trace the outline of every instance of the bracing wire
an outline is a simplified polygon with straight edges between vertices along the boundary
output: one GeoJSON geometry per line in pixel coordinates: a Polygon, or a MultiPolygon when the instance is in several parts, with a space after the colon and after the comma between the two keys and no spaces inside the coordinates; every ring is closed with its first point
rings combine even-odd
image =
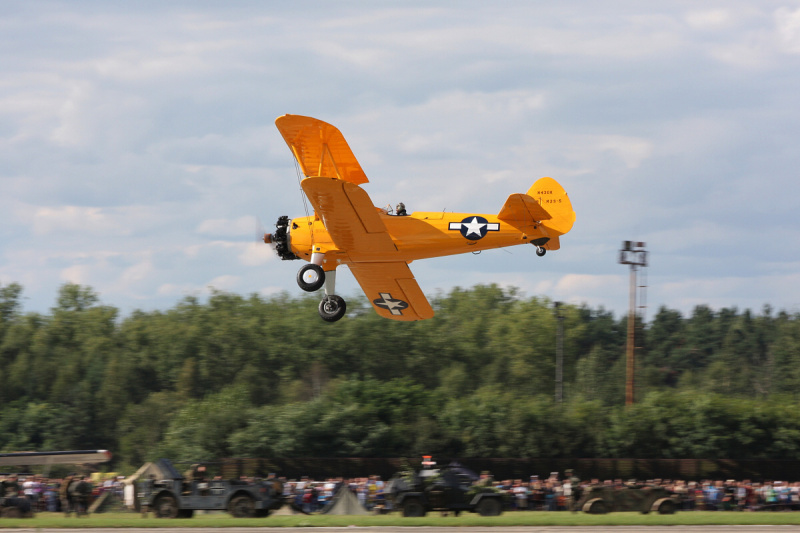
{"type": "MultiPolygon", "coordinates": [[[[307,199],[300,185],[300,191],[306,217],[310,217],[307,199]]],[[[302,179],[302,174],[298,163],[296,158],[294,158],[294,162],[298,184],[299,186],[302,179]]],[[[311,226],[311,236],[312,242],[314,241],[313,236],[313,223],[311,226]]]]}

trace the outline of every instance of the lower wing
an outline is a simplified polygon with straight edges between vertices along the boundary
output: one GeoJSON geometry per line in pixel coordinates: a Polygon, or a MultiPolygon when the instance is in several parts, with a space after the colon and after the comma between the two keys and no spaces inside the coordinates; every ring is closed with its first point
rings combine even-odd
{"type": "Polygon", "coordinates": [[[434,316],[434,311],[420,288],[407,264],[401,260],[391,262],[350,262],[348,266],[375,310],[380,316],[394,320],[409,321],[426,319],[434,316]]]}

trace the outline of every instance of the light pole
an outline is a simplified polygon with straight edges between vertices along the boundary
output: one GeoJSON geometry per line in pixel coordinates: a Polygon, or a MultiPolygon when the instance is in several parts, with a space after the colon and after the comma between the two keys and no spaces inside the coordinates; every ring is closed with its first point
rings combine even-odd
{"type": "Polygon", "coordinates": [[[637,273],[638,267],[647,267],[647,255],[644,242],[624,241],[620,253],[619,263],[630,265],[630,280],[629,309],[627,335],[626,383],[626,390],[625,405],[632,405],[634,401],[635,347],[636,292],[637,288],[637,273]]]}
{"type": "Polygon", "coordinates": [[[554,307],[556,312],[557,322],[556,351],[556,363],[555,386],[555,399],[556,403],[562,403],[563,399],[563,316],[561,310],[561,302],[554,302],[554,307]]]}

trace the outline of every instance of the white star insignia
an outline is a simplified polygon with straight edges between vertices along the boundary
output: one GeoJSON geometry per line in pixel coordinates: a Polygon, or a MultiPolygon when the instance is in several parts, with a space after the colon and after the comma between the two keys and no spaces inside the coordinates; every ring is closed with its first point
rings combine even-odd
{"type": "Polygon", "coordinates": [[[467,230],[465,236],[472,234],[481,235],[481,229],[487,224],[478,222],[477,217],[473,217],[472,221],[468,223],[462,223],[463,227],[467,230]]]}

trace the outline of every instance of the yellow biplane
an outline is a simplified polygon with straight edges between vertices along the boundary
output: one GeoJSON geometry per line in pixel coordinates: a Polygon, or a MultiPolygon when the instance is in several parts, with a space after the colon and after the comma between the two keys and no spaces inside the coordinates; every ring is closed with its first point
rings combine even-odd
{"type": "Polygon", "coordinates": [[[335,293],[335,276],[338,265],[347,265],[378,314],[388,319],[408,321],[431,318],[435,314],[408,266],[413,260],[526,244],[534,245],[538,256],[560,248],[560,236],[570,231],[576,217],[566,192],[553,178],[540,178],[525,194],[511,194],[496,215],[464,213],[420,212],[405,214],[404,209],[376,208],[362,187],[368,179],[341,133],[332,125],[310,117],[286,114],[276,120],[276,125],[295,157],[304,176],[300,184],[314,209],[314,215],[299,218],[279,217],[274,234],[264,234],[264,242],[273,244],[281,260],[301,259],[310,262],[297,273],[297,282],[301,289],[312,292],[324,287],[325,294],[319,306],[320,317],[329,322],[338,321],[346,312],[346,302],[335,293]]]}

